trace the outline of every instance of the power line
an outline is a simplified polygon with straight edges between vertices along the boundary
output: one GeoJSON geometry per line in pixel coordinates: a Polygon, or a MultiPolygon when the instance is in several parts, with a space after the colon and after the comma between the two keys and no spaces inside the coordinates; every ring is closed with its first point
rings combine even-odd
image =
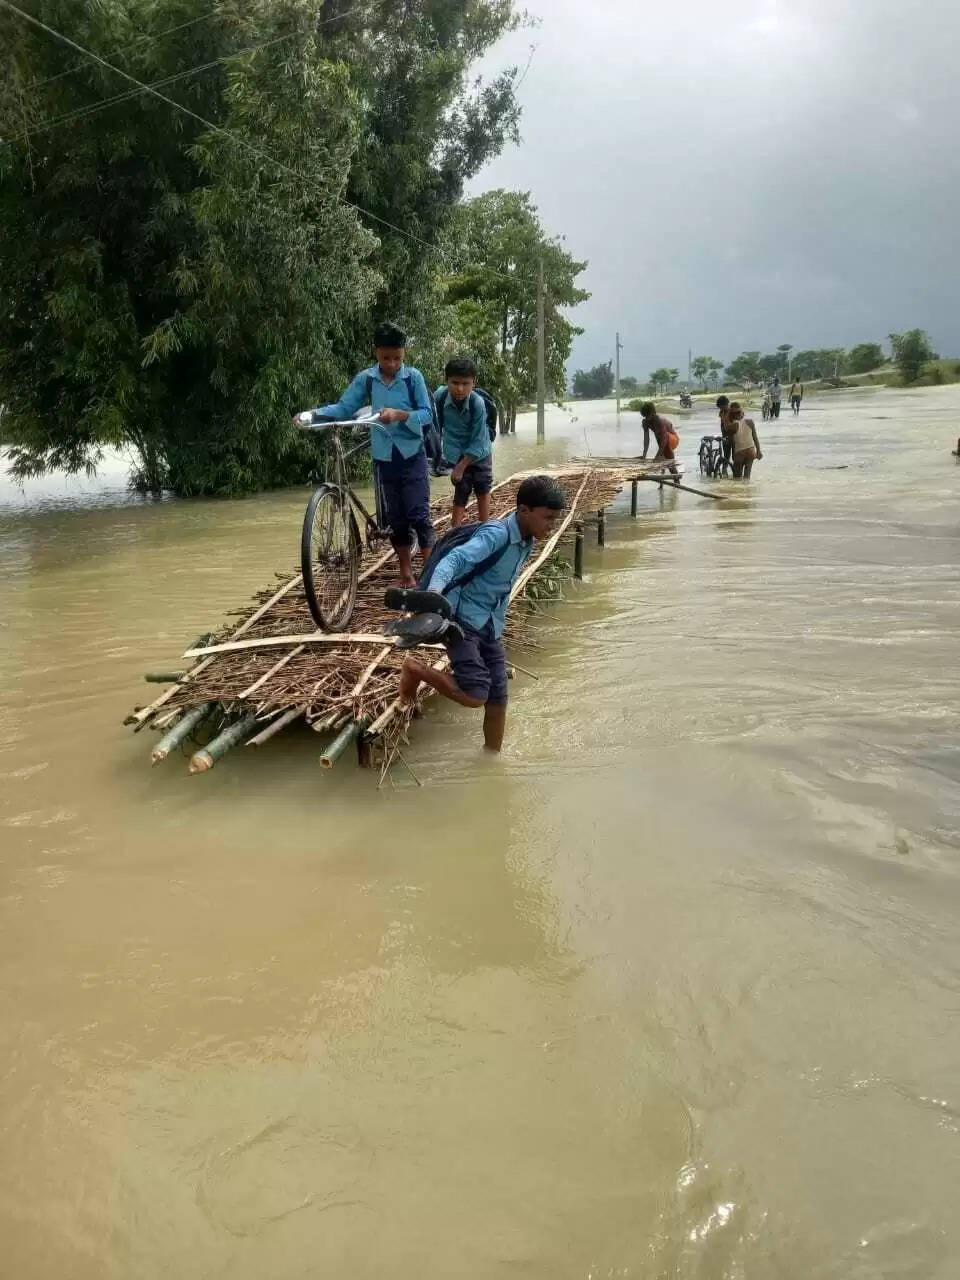
{"type": "Polygon", "coordinates": [[[153,82],[143,88],[130,89],[41,122],[6,140],[10,142],[21,141],[64,124],[86,118],[110,107],[140,96],[146,90],[169,86],[191,76],[211,69],[236,57],[259,51],[292,38],[299,33],[291,32],[260,44],[247,47],[153,82]]]}
{"type": "MultiPolygon", "coordinates": [[[[132,84],[141,92],[147,93],[193,119],[206,128],[230,141],[243,150],[293,177],[298,181],[319,191],[324,189],[307,176],[245,139],[162,93],[154,86],[143,82],[72,39],[65,34],[20,8],[10,0],[0,0],[1,5],[27,22],[132,84]]],[[[343,200],[346,206],[436,255],[444,263],[444,254],[440,246],[407,231],[386,219],[348,200],[343,200]]],[[[534,284],[535,280],[494,270],[491,274],[514,283],[534,284]]],[[[364,6],[357,8],[328,21],[340,20],[364,6]]]]}
{"type": "MultiPolygon", "coordinates": [[[[6,141],[24,141],[29,137],[54,127],[87,117],[111,106],[140,96],[145,88],[135,88],[97,101],[40,123],[10,137],[6,141]]],[[[166,87],[190,76],[213,68],[233,58],[256,52],[293,38],[299,33],[294,31],[267,41],[240,49],[189,69],[151,82],[146,89],[166,87]]],[[[318,23],[317,28],[346,19],[366,8],[365,4],[359,4],[352,9],[318,23]]],[[[31,88],[51,82],[47,80],[26,87],[31,88]]],[[[181,26],[169,30],[182,30],[181,26]]],[[[194,19],[194,23],[202,19],[194,19]]],[[[194,25],[189,23],[182,26],[194,25]]]]}
{"type": "MultiPolygon", "coordinates": [[[[219,9],[213,9],[202,15],[155,34],[140,36],[129,44],[114,50],[110,56],[117,56],[144,44],[149,44],[198,24],[218,14],[219,9]]],[[[78,62],[75,66],[43,80],[30,82],[24,89],[37,89],[64,78],[73,74],[83,66],[84,62],[78,62]]]]}

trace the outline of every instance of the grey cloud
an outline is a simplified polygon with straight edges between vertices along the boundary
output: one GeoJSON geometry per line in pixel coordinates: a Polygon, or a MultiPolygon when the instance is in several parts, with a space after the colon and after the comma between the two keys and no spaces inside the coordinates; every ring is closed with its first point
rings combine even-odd
{"type": "Polygon", "coordinates": [[[594,295],[576,314],[587,331],[574,348],[575,367],[608,357],[618,327],[625,343],[624,369],[643,375],[658,363],[685,365],[687,347],[729,358],[741,350],[789,341],[800,347],[882,339],[892,329],[921,325],[945,353],[960,354],[960,314],[956,305],[960,274],[954,229],[960,189],[956,55],[960,33],[960,4],[939,0],[910,8],[895,0],[676,0],[665,6],[606,0],[587,6],[568,0],[534,0],[540,27],[515,34],[489,55],[488,68],[525,62],[530,43],[539,46],[523,84],[523,140],[486,169],[474,187],[507,186],[531,190],[548,228],[564,234],[571,252],[590,260],[586,283],[594,295]]]}

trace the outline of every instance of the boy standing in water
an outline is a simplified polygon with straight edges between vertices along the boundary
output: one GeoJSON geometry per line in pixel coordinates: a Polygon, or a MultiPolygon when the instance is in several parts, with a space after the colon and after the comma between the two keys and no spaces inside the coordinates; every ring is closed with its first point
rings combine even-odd
{"type": "Polygon", "coordinates": [[[792,384],[790,390],[790,402],[795,416],[799,415],[804,390],[802,382],[795,380],[792,384]]]}
{"type": "Polygon", "coordinates": [[[750,479],[754,461],[762,459],[762,452],[753,419],[745,418],[741,407],[736,404],[730,406],[730,420],[735,429],[735,433],[732,438],[733,456],[733,470],[735,478],[750,479]]]}
{"type": "Polygon", "coordinates": [[[452,465],[451,480],[454,486],[452,526],[459,526],[466,518],[466,508],[472,494],[476,493],[478,517],[481,522],[488,520],[490,515],[490,494],[493,484],[492,451],[486,420],[486,410],[482,397],[475,392],[477,370],[474,361],[466,356],[448,360],[445,370],[446,385],[436,390],[435,397],[442,429],[443,460],[452,465]]]}
{"type": "Polygon", "coordinates": [[[386,322],[377,325],[373,335],[375,364],[357,374],[338,402],[313,411],[313,419],[350,419],[368,404],[379,416],[380,422],[371,427],[371,450],[386,505],[386,515],[399,565],[401,586],[415,586],[411,557],[412,537],[415,531],[422,556],[427,557],[436,537],[430,515],[428,466],[423,432],[433,421],[428,390],[421,371],[404,365],[406,336],[396,325],[386,322]]]}
{"type": "Polygon", "coordinates": [[[566,502],[562,487],[550,476],[538,475],[524,478],[516,494],[516,510],[501,520],[492,520],[480,526],[468,539],[432,563],[425,588],[446,594],[464,638],[450,641],[447,646],[452,671],[439,671],[411,656],[405,659],[400,680],[400,704],[412,705],[421,681],[460,706],[484,709],[483,732],[485,749],[496,752],[501,748],[505,728],[508,693],[505,653],[501,640],[511,588],[532,553],[534,541],[548,539],[566,502]]]}

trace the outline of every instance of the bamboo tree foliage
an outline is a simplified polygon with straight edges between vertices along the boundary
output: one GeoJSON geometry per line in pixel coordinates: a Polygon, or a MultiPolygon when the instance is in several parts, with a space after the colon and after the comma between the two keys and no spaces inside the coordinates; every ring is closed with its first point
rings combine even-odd
{"type": "Polygon", "coordinates": [[[433,295],[421,284],[436,256],[427,243],[459,196],[461,184],[516,128],[511,75],[464,94],[468,65],[514,20],[509,0],[412,0],[400,7],[335,0],[121,0],[23,0],[28,11],[209,121],[213,128],[153,97],[1,10],[0,43],[7,72],[0,93],[0,280],[5,304],[0,322],[0,402],[7,404],[15,474],[95,466],[105,445],[132,447],[140,485],[189,493],[233,493],[303,477],[309,452],[289,427],[290,410],[332,396],[365,356],[374,314],[415,314],[433,295]]]}
{"type": "Polygon", "coordinates": [[[545,368],[548,393],[559,397],[565,386],[565,367],[574,337],[581,332],[562,312],[591,296],[576,285],[576,278],[586,269],[586,262],[575,260],[563,247],[560,239],[546,235],[529,194],[495,190],[463,203],[453,213],[446,236],[450,257],[464,265],[447,280],[446,294],[449,305],[445,343],[449,351],[461,347],[477,355],[482,382],[503,400],[511,425],[519,404],[534,397],[536,384],[536,282],[539,263],[543,264],[545,291],[545,368]]]}

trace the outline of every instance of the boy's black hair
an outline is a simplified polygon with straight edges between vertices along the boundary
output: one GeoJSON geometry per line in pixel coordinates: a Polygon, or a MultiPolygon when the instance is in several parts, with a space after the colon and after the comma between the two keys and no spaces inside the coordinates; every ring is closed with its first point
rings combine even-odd
{"type": "Polygon", "coordinates": [[[451,358],[446,364],[444,372],[447,379],[452,377],[461,378],[472,378],[476,381],[477,373],[477,366],[472,358],[464,356],[451,358]]]}
{"type": "Polygon", "coordinates": [[[546,475],[534,475],[524,479],[518,489],[516,497],[517,506],[532,508],[542,507],[552,510],[563,510],[566,506],[566,498],[562,486],[553,478],[546,475]]]}
{"type": "Polygon", "coordinates": [[[644,418],[653,417],[656,413],[656,408],[653,402],[648,401],[642,403],[640,407],[641,416],[644,418]]]}
{"type": "Polygon", "coordinates": [[[373,344],[375,348],[381,347],[390,348],[405,348],[407,344],[407,335],[395,324],[387,320],[376,325],[373,334],[373,344]]]}
{"type": "Polygon", "coordinates": [[[729,405],[729,398],[725,395],[720,395],[716,401],[716,407],[720,408],[725,407],[729,405]]]}

